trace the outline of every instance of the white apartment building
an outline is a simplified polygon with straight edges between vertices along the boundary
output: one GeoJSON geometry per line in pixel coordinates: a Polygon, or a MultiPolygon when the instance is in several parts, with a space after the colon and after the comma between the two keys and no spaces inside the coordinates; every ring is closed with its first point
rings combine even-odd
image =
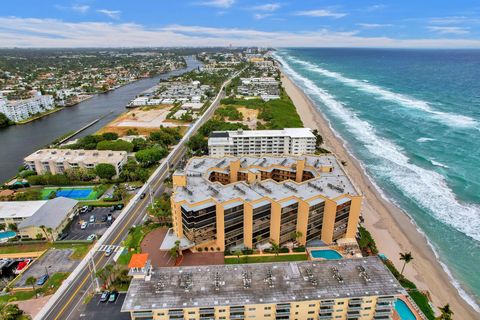
{"type": "Polygon", "coordinates": [[[43,174],[48,172],[52,174],[60,174],[64,172],[68,169],[79,168],[94,169],[96,165],[103,163],[114,165],[118,176],[122,167],[127,161],[127,151],[95,150],[81,150],[59,149],[41,149],[24,158],[24,163],[29,169],[37,172],[37,174],[43,174]]]}
{"type": "Polygon", "coordinates": [[[7,101],[0,99],[0,112],[4,114],[12,121],[17,122],[24,120],[30,117],[35,114],[46,111],[51,110],[55,107],[53,97],[49,95],[42,95],[39,91],[35,96],[29,99],[14,101],[7,101]]]}
{"type": "Polygon", "coordinates": [[[282,130],[252,130],[245,131],[241,130],[233,131],[216,131],[211,133],[208,141],[209,155],[214,156],[270,155],[293,154],[291,155],[312,154],[316,151],[316,139],[310,128],[286,128],[282,130]]]}

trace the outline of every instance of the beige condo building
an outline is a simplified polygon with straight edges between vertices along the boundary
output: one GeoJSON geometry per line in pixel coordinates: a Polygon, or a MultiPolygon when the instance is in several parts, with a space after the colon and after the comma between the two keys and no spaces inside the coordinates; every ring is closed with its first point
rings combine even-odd
{"type": "Polygon", "coordinates": [[[130,273],[133,277],[122,307],[122,312],[130,312],[132,319],[139,320],[153,319],[158,320],[176,319],[195,320],[257,319],[274,320],[381,320],[392,319],[393,303],[398,296],[406,292],[377,256],[355,259],[311,261],[280,263],[270,263],[153,268],[146,262],[140,267],[135,265],[130,273]]]}
{"type": "Polygon", "coordinates": [[[301,235],[296,240],[302,244],[312,241],[322,241],[328,245],[341,238],[355,238],[360,214],[362,197],[351,182],[335,157],[331,155],[304,155],[306,156],[227,157],[223,158],[209,157],[191,158],[184,169],[176,171],[173,176],[174,193],[171,198],[174,235],[182,240],[182,250],[186,248],[223,251],[229,249],[241,247],[254,248],[258,245],[271,241],[280,244],[293,240],[294,235],[301,235]]]}

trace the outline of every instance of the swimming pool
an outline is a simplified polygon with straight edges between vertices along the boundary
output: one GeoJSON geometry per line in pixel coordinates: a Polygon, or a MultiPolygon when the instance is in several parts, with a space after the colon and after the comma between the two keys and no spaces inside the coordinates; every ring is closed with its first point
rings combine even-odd
{"type": "Polygon", "coordinates": [[[310,253],[313,259],[314,258],[320,258],[330,260],[335,260],[342,259],[342,255],[337,252],[338,251],[328,249],[326,250],[311,250],[310,253]]]}
{"type": "Polygon", "coordinates": [[[403,300],[399,299],[397,299],[395,303],[395,309],[398,314],[399,315],[401,320],[416,320],[416,317],[405,302],[403,300]]]}
{"type": "Polygon", "coordinates": [[[0,242],[6,242],[8,239],[16,237],[16,233],[12,231],[3,231],[5,232],[0,232],[0,242]]]}

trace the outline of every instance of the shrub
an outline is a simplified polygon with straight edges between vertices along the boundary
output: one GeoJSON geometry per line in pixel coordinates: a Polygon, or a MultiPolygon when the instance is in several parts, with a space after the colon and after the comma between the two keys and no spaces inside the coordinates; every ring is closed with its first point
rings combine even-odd
{"type": "Polygon", "coordinates": [[[251,249],[247,248],[247,249],[242,250],[242,252],[244,255],[248,255],[253,254],[254,251],[251,249]]]}
{"type": "Polygon", "coordinates": [[[131,143],[127,141],[119,140],[114,141],[110,141],[104,140],[106,141],[101,141],[97,143],[96,149],[99,150],[104,150],[123,151],[132,152],[134,147],[135,146],[131,143]]]}
{"type": "Polygon", "coordinates": [[[159,147],[153,147],[151,148],[150,148],[138,151],[135,155],[136,160],[137,160],[142,166],[147,167],[157,162],[167,155],[167,150],[163,148],[159,147]]]}
{"type": "Polygon", "coordinates": [[[113,140],[117,140],[119,136],[118,135],[117,133],[111,132],[107,132],[102,134],[103,139],[111,141],[113,140]]]}
{"type": "Polygon", "coordinates": [[[279,253],[288,253],[289,251],[289,249],[285,247],[281,247],[279,251],[279,253]]]}
{"type": "Polygon", "coordinates": [[[114,166],[110,164],[106,163],[100,163],[95,167],[95,171],[96,175],[103,179],[107,179],[109,180],[113,178],[116,174],[116,170],[114,166]]]}
{"type": "Polygon", "coordinates": [[[305,252],[306,250],[304,246],[298,246],[300,247],[293,248],[293,252],[305,252]]]}

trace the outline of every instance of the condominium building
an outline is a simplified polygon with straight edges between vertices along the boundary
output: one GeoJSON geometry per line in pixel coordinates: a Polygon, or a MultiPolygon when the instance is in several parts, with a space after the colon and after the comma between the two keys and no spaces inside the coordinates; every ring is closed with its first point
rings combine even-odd
{"type": "Polygon", "coordinates": [[[54,109],[55,106],[53,97],[49,95],[42,95],[39,93],[33,97],[29,99],[14,101],[1,101],[2,99],[0,97],[0,112],[6,115],[11,121],[18,122],[24,120],[38,113],[39,113],[54,109]]]}
{"type": "Polygon", "coordinates": [[[94,169],[96,165],[103,163],[110,164],[114,166],[118,175],[122,167],[127,161],[127,151],[93,150],[81,150],[59,149],[41,149],[24,158],[25,165],[31,170],[35,171],[39,174],[49,173],[54,174],[60,174],[64,172],[68,169],[79,168],[94,169]]]}
{"type": "Polygon", "coordinates": [[[173,176],[174,193],[171,198],[174,235],[182,240],[182,248],[217,250],[234,249],[241,247],[253,248],[260,244],[271,241],[281,245],[292,240],[293,234],[300,235],[294,239],[302,244],[311,241],[322,241],[328,245],[340,238],[355,238],[359,219],[362,197],[351,182],[334,156],[329,155],[310,156],[228,157],[223,158],[209,157],[191,158],[183,171],[176,171],[173,176]]]}
{"type": "Polygon", "coordinates": [[[286,128],[282,130],[256,130],[218,131],[212,132],[208,140],[209,154],[212,156],[224,156],[229,155],[233,156],[250,155],[272,155],[291,154],[295,155],[306,154],[313,154],[316,149],[316,139],[310,128],[286,128]]]}
{"type": "Polygon", "coordinates": [[[349,319],[366,320],[392,319],[393,305],[396,298],[407,293],[377,257],[367,257],[362,259],[324,260],[294,262],[173,267],[155,268],[147,267],[142,278],[142,268],[135,267],[135,275],[132,280],[121,310],[130,313],[132,319],[153,319],[157,320],[176,319],[223,319],[308,320],[345,320],[349,319]]]}

